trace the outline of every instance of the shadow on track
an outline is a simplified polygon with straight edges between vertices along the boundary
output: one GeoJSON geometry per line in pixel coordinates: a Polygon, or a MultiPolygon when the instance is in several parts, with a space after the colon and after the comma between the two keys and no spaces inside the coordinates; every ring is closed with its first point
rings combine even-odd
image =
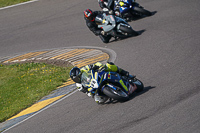
{"type": "MultiPolygon", "coordinates": [[[[145,93],[154,88],[157,88],[154,86],[148,86],[143,88],[145,89],[143,91],[138,93],[134,93],[129,96],[129,100],[128,101],[132,100],[133,99],[137,96],[139,96],[145,93]]],[[[105,103],[104,102],[104,106],[106,104],[113,104],[121,102],[120,103],[128,102],[126,101],[119,101],[111,99],[105,103]]]]}
{"type": "Polygon", "coordinates": [[[158,11],[154,11],[150,13],[152,14],[149,16],[144,16],[138,15],[134,15],[128,20],[126,19],[127,22],[135,21],[148,17],[150,17],[156,14],[157,12],[158,11]]]}
{"type": "Polygon", "coordinates": [[[115,38],[113,41],[112,39],[109,43],[105,43],[108,44],[122,40],[124,40],[132,37],[136,37],[140,35],[147,30],[139,30],[141,31],[137,31],[138,35],[129,36],[121,38],[115,38]]]}
{"type": "Polygon", "coordinates": [[[143,91],[138,93],[134,93],[131,95],[130,96],[129,100],[131,100],[137,96],[139,96],[145,93],[154,88],[157,88],[154,86],[148,86],[143,88],[145,89],[143,91]]]}

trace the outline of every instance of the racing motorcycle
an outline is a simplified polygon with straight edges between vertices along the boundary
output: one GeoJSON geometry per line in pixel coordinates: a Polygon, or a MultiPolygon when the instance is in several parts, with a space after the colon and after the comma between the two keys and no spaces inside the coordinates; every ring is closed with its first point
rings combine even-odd
{"type": "Polygon", "coordinates": [[[117,37],[121,38],[130,36],[134,36],[138,35],[138,33],[132,29],[132,27],[123,19],[114,15],[106,15],[106,13],[102,13],[104,14],[100,14],[96,16],[95,21],[98,26],[98,28],[100,28],[104,30],[106,34],[107,35],[111,35],[113,37],[117,38],[117,37]]]}
{"type": "Polygon", "coordinates": [[[124,101],[128,100],[130,95],[134,92],[139,92],[143,91],[144,85],[143,87],[143,83],[138,79],[135,76],[131,78],[125,76],[121,76],[121,75],[115,72],[107,72],[103,70],[104,71],[97,71],[91,70],[87,72],[83,72],[81,78],[81,84],[85,87],[87,87],[89,92],[93,95],[98,95],[107,98],[109,98],[120,101],[124,101]]]}
{"type": "Polygon", "coordinates": [[[135,15],[144,16],[151,16],[152,14],[151,12],[145,9],[141,6],[134,0],[115,0],[114,3],[114,11],[116,15],[121,17],[127,20],[131,18],[135,15]]]}

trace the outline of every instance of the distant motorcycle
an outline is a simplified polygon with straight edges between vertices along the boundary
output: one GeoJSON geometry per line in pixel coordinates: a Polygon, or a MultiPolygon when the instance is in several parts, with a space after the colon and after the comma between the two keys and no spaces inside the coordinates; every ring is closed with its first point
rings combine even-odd
{"type": "Polygon", "coordinates": [[[120,101],[124,101],[128,100],[130,95],[134,92],[142,92],[144,87],[142,82],[138,79],[134,77],[130,78],[123,76],[115,72],[112,72],[98,71],[91,70],[87,72],[83,72],[81,78],[81,84],[85,87],[87,87],[89,91],[93,94],[101,96],[107,98],[109,98],[120,101]]]}
{"type": "Polygon", "coordinates": [[[117,37],[121,37],[119,38],[123,37],[134,36],[138,35],[138,33],[132,29],[132,27],[123,19],[114,15],[106,15],[104,12],[103,14],[97,15],[95,19],[95,21],[98,26],[98,28],[100,28],[104,30],[107,35],[111,35],[111,36],[116,38],[117,37]]]}
{"type": "Polygon", "coordinates": [[[114,11],[116,15],[121,17],[127,20],[128,19],[129,19],[135,15],[144,16],[151,16],[152,14],[151,12],[145,9],[136,2],[134,1],[136,0],[115,0],[114,3],[114,11]]]}

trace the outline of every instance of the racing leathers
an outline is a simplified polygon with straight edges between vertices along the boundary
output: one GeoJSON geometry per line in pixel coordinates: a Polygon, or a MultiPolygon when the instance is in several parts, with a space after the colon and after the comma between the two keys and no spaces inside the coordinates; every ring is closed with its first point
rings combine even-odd
{"type": "Polygon", "coordinates": [[[98,0],[99,5],[102,9],[104,11],[113,11],[114,9],[114,0],[98,0]]]}
{"type": "MultiPolygon", "coordinates": [[[[86,20],[86,24],[89,29],[97,36],[99,36],[101,40],[105,43],[108,43],[111,38],[111,36],[109,35],[105,35],[105,32],[100,28],[98,28],[98,26],[95,21],[95,19],[91,21],[86,19],[84,20],[86,20]]],[[[100,14],[104,13],[106,12],[100,11],[94,11],[93,14],[94,19],[96,16],[100,14]]]]}
{"type": "MultiPolygon", "coordinates": [[[[103,69],[105,71],[109,71],[116,72],[124,76],[128,76],[127,77],[129,76],[129,72],[126,71],[116,66],[114,63],[110,62],[109,62],[104,65],[102,63],[98,62],[97,63],[90,65],[88,65],[80,69],[81,71],[81,73],[86,72],[86,73],[90,70],[99,70],[99,71],[103,69]]],[[[90,89],[85,87],[81,84],[80,83],[76,83],[77,89],[82,92],[87,94],[90,97],[94,97],[94,100],[98,103],[103,103],[109,99],[106,97],[99,96],[98,94],[92,95],[89,91],[88,89],[90,89]]]]}

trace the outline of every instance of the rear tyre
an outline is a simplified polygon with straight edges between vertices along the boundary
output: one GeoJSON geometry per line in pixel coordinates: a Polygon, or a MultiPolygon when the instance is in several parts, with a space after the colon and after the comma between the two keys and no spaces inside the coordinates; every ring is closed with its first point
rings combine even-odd
{"type": "Polygon", "coordinates": [[[107,88],[106,86],[103,90],[103,93],[109,97],[119,101],[127,101],[129,98],[129,96],[123,91],[121,89],[117,91],[112,88],[107,86],[107,88]]]}
{"type": "Polygon", "coordinates": [[[138,7],[134,7],[134,11],[138,13],[140,15],[151,16],[153,14],[151,12],[142,8],[138,7]]]}

